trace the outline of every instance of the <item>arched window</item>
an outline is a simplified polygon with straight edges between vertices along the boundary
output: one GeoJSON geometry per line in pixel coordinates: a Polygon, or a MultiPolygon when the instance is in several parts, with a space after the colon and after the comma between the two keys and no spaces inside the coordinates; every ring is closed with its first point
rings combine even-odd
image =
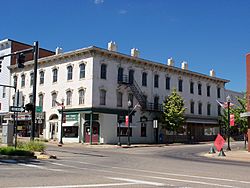
{"type": "Polygon", "coordinates": [[[39,107],[40,105],[43,109],[43,97],[44,99],[43,94],[39,94],[38,98],[39,96],[39,107]]]}
{"type": "Polygon", "coordinates": [[[68,74],[67,75],[67,80],[72,80],[73,74],[73,67],[72,66],[68,66],[67,69],[68,74]]]}
{"type": "Polygon", "coordinates": [[[14,76],[13,77],[13,85],[16,86],[17,86],[17,81],[18,77],[16,75],[14,76]]]}
{"type": "Polygon", "coordinates": [[[79,92],[79,104],[84,104],[85,100],[85,90],[84,89],[80,89],[79,92]]]}
{"type": "Polygon", "coordinates": [[[40,71],[40,84],[44,84],[44,71],[40,71]]]}
{"type": "Polygon", "coordinates": [[[106,105],[106,90],[102,89],[100,91],[100,105],[106,105]]]}
{"type": "Polygon", "coordinates": [[[34,73],[32,71],[30,74],[30,86],[33,86],[34,80],[34,73]]]}
{"type": "Polygon", "coordinates": [[[66,98],[67,96],[66,101],[66,105],[72,105],[72,91],[67,91],[66,94],[66,98]]]}
{"type": "Polygon", "coordinates": [[[52,93],[52,107],[55,107],[56,105],[56,101],[57,95],[54,91],[54,93],[52,93]]]}
{"type": "Polygon", "coordinates": [[[79,65],[80,71],[80,76],[78,77],[82,78],[85,78],[85,64],[83,63],[79,65]]]}
{"type": "Polygon", "coordinates": [[[54,69],[52,70],[53,74],[53,83],[57,82],[58,72],[58,70],[56,69],[54,69]]]}
{"type": "Polygon", "coordinates": [[[21,87],[25,87],[25,75],[23,73],[21,76],[21,87]]]}

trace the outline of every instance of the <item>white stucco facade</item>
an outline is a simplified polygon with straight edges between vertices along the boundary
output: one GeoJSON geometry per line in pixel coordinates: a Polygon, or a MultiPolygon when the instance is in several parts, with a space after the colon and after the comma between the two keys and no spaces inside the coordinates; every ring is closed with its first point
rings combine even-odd
{"type": "MultiPolygon", "coordinates": [[[[43,95],[43,110],[45,113],[43,136],[48,139],[56,139],[60,138],[61,126],[61,106],[56,105],[52,107],[52,95],[56,93],[56,101],[60,103],[62,98],[64,98],[66,121],[63,125],[64,131],[69,131],[69,136],[63,137],[63,142],[87,142],[108,143],[113,144],[118,142],[118,127],[119,117],[124,117],[128,112],[128,98],[129,94],[133,94],[133,107],[137,104],[138,100],[129,86],[125,84],[118,83],[118,69],[123,68],[123,76],[128,76],[132,69],[134,71],[133,78],[142,92],[147,98],[147,102],[154,103],[156,96],[158,100],[161,105],[163,101],[171,92],[175,88],[179,90],[179,80],[182,80],[182,90],[178,93],[184,98],[186,110],[185,115],[187,118],[185,135],[187,139],[192,136],[193,124],[199,124],[203,129],[193,134],[195,135],[205,131],[206,127],[218,127],[218,104],[216,100],[225,100],[225,85],[228,80],[218,78],[213,75],[206,75],[173,66],[158,63],[119,53],[115,51],[103,49],[95,47],[89,47],[40,59],[38,65],[37,90],[37,107],[39,103],[39,95],[43,95]],[[84,78],[80,78],[80,67],[83,63],[85,67],[85,74],[84,78]],[[80,98],[78,93],[84,89],[84,100],[83,104],[79,104],[80,98]],[[102,65],[106,65],[105,78],[101,78],[101,69],[102,65]],[[142,74],[147,73],[146,86],[142,85],[142,74]],[[53,70],[58,70],[57,81],[53,83],[53,70]],[[68,80],[68,67],[72,66],[72,79],[68,80]],[[70,91],[72,95],[70,104],[67,104],[67,92],[70,91]],[[44,76],[44,84],[40,84],[40,74],[43,70],[44,76]],[[166,77],[170,77],[170,89],[166,88],[166,77]],[[88,139],[88,135],[95,134],[96,130],[97,138],[88,139]],[[155,87],[155,75],[158,75],[158,87],[155,87]],[[193,94],[190,90],[190,83],[193,82],[193,94]],[[103,90],[106,97],[100,97],[103,90]],[[75,126],[77,134],[73,129],[69,126],[75,126]],[[201,95],[198,91],[198,85],[200,85],[201,95]],[[193,104],[193,112],[191,109],[191,101],[193,104]],[[73,120],[69,118],[71,113],[73,120]],[[120,97],[118,100],[118,93],[120,93],[120,97]],[[95,126],[99,129],[95,130],[95,126]],[[75,133],[70,133],[70,130],[75,133]]],[[[131,143],[153,143],[158,135],[156,136],[152,120],[159,117],[159,111],[142,110],[138,107],[130,125],[132,128],[131,143]]],[[[18,83],[17,87],[22,91],[25,97],[25,104],[29,103],[29,97],[32,93],[32,86],[30,86],[30,74],[33,70],[32,62],[26,62],[26,67],[22,70],[12,67],[12,76],[18,76],[18,83]],[[25,74],[25,86],[21,88],[21,76],[25,74]]],[[[127,143],[127,137],[123,135],[121,138],[121,143],[127,143]]],[[[126,129],[124,121],[120,121],[122,129],[126,129]]]]}

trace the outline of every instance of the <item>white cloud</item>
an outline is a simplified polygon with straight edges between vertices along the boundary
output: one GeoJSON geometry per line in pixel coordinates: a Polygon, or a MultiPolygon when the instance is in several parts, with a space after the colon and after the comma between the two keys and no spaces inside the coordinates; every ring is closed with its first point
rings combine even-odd
{"type": "Polygon", "coordinates": [[[104,0],[94,0],[94,3],[97,4],[103,4],[104,2],[104,0]]]}
{"type": "Polygon", "coordinates": [[[117,13],[122,14],[126,14],[127,12],[127,10],[122,9],[124,10],[119,10],[119,12],[117,13]]]}

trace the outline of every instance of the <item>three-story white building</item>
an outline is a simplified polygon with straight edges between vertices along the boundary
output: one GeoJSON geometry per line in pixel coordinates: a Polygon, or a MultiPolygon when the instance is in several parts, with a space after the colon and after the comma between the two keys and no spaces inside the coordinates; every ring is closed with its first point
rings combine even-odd
{"type": "MultiPolygon", "coordinates": [[[[121,143],[127,143],[128,128],[125,124],[125,117],[135,106],[135,110],[129,118],[130,124],[130,135],[131,143],[152,143],[157,141],[158,135],[163,135],[160,141],[164,142],[172,139],[171,133],[164,130],[158,125],[158,129],[154,129],[153,124],[153,119],[159,119],[161,112],[161,105],[164,100],[171,92],[175,88],[184,99],[186,110],[185,114],[186,122],[179,131],[178,138],[181,141],[195,141],[210,140],[214,138],[219,131],[219,121],[218,116],[222,112],[216,100],[224,101],[225,97],[225,84],[230,81],[221,78],[217,78],[213,70],[211,70],[209,76],[188,70],[188,64],[183,62],[181,68],[175,67],[173,59],[169,59],[166,64],[162,64],[139,58],[139,51],[136,49],[131,49],[131,56],[117,52],[117,47],[115,43],[110,42],[107,50],[93,46],[65,53],[58,53],[52,56],[39,59],[38,66],[37,99],[37,106],[41,106],[45,114],[45,118],[37,127],[46,139],[56,139],[60,138],[61,124],[63,129],[63,142],[104,143],[117,143],[120,132],[121,143]],[[61,111],[62,107],[57,104],[64,102],[65,109],[64,110],[66,122],[61,122],[61,111]],[[131,101],[131,105],[128,109],[128,101],[131,101]]],[[[12,77],[13,81],[17,82],[17,87],[24,95],[24,105],[32,101],[32,88],[33,62],[29,61],[25,63],[25,68],[21,70],[15,66],[11,66],[12,77]]]]}

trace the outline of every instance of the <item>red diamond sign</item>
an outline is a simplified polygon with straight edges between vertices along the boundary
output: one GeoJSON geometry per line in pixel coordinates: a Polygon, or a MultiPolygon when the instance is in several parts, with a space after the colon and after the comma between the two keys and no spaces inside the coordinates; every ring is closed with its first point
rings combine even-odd
{"type": "Polygon", "coordinates": [[[214,142],[214,145],[219,152],[221,149],[222,149],[225,142],[224,138],[219,134],[218,134],[214,142]]]}

